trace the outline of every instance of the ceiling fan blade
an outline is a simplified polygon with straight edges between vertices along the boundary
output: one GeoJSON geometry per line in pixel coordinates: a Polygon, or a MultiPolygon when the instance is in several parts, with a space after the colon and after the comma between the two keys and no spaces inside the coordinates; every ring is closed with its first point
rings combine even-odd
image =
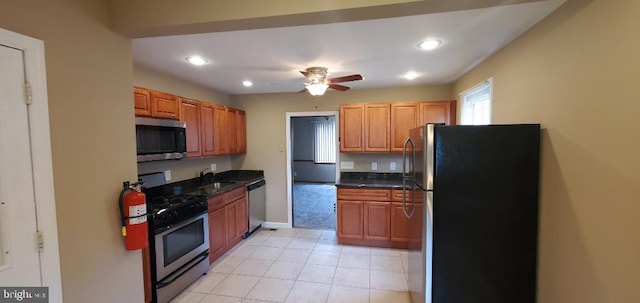
{"type": "Polygon", "coordinates": [[[313,74],[307,71],[300,71],[300,73],[304,75],[307,79],[312,79],[309,77],[313,76],[313,74]]]}
{"type": "Polygon", "coordinates": [[[335,83],[352,81],[363,80],[363,78],[362,76],[358,74],[353,74],[355,75],[352,75],[340,77],[329,79],[330,82],[335,83]]]}
{"type": "Polygon", "coordinates": [[[330,88],[341,91],[345,91],[350,89],[350,87],[345,86],[337,84],[330,83],[329,85],[329,89],[330,88]]]}

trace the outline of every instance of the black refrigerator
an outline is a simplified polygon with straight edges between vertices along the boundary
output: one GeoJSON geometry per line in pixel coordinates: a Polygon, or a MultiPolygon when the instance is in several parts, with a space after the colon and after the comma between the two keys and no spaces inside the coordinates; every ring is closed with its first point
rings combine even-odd
{"type": "Polygon", "coordinates": [[[536,289],[538,221],[538,196],[540,145],[540,124],[466,126],[451,126],[428,124],[411,130],[403,154],[403,174],[406,191],[424,191],[423,195],[407,194],[403,204],[409,230],[422,236],[409,249],[408,283],[413,303],[536,303],[536,289]],[[416,202],[415,196],[424,196],[416,202]]]}

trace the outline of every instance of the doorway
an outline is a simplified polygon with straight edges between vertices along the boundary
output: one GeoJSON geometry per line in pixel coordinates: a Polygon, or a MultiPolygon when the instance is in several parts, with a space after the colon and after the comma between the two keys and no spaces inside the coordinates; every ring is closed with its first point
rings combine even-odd
{"type": "Polygon", "coordinates": [[[292,227],[331,230],[335,230],[336,218],[335,206],[336,198],[336,192],[335,183],[337,179],[337,172],[336,163],[338,163],[337,112],[316,112],[312,113],[287,113],[287,120],[288,124],[287,151],[289,212],[290,220],[292,227]]]}
{"type": "Polygon", "coordinates": [[[49,287],[49,301],[56,302],[62,301],[56,220],[50,142],[44,59],[44,49],[42,41],[0,29],[0,76],[0,146],[12,148],[0,148],[0,220],[0,285],[7,287],[45,286],[49,287]],[[25,90],[25,84],[29,89],[25,90]]]}

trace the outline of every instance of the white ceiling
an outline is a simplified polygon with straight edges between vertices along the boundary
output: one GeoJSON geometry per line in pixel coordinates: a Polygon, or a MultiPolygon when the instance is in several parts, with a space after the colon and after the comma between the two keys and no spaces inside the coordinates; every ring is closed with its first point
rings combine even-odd
{"type": "Polygon", "coordinates": [[[304,88],[305,79],[299,71],[311,66],[323,66],[329,68],[329,78],[361,73],[365,80],[341,83],[354,89],[424,84],[437,84],[450,83],[525,31],[561,5],[566,0],[552,0],[471,10],[393,18],[330,24],[236,31],[134,39],[133,44],[134,64],[205,86],[230,95],[257,93],[297,92],[304,88]],[[427,38],[436,38],[444,41],[440,47],[429,52],[418,49],[416,44],[427,38]],[[209,59],[209,65],[195,66],[186,63],[185,56],[200,55],[209,59]],[[412,81],[406,80],[400,76],[409,71],[413,71],[422,75],[412,81]],[[245,87],[241,84],[245,80],[253,81],[253,87],[245,87]]]}

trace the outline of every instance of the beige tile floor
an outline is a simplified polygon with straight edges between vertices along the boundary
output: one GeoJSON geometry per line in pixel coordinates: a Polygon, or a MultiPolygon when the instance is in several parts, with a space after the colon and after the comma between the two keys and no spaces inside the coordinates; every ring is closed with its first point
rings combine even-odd
{"type": "Polygon", "coordinates": [[[194,283],[172,301],[174,303],[258,303],[262,302],[325,303],[410,303],[410,298],[407,289],[406,273],[407,259],[406,251],[402,250],[338,245],[333,231],[295,229],[261,230],[245,240],[212,265],[209,272],[194,283]]]}

